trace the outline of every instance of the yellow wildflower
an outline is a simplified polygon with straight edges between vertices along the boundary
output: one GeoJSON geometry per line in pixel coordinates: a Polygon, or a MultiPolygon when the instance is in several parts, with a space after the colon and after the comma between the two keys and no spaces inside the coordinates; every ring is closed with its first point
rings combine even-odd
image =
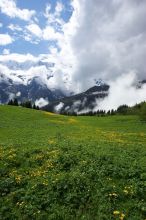
{"type": "Polygon", "coordinates": [[[55,140],[51,139],[47,141],[49,142],[47,143],[51,144],[55,144],[57,142],[55,140]]]}
{"type": "Polygon", "coordinates": [[[109,196],[117,197],[118,195],[117,194],[113,192],[114,193],[110,193],[109,196]]]}
{"type": "Polygon", "coordinates": [[[120,220],[123,220],[125,216],[125,214],[121,213],[120,218],[120,220]]]}
{"type": "Polygon", "coordinates": [[[119,215],[120,213],[120,211],[116,210],[112,213],[115,215],[119,215]]]}
{"type": "Polygon", "coordinates": [[[19,175],[15,177],[16,182],[19,183],[21,182],[22,177],[19,175]]]}
{"type": "Polygon", "coordinates": [[[126,194],[128,194],[128,190],[125,189],[122,191],[126,194]]]}
{"type": "Polygon", "coordinates": [[[76,119],[70,118],[68,122],[71,123],[76,123],[78,121],[76,119]]]}
{"type": "Polygon", "coordinates": [[[55,115],[57,114],[50,112],[45,112],[46,115],[51,115],[49,116],[55,115]]]}

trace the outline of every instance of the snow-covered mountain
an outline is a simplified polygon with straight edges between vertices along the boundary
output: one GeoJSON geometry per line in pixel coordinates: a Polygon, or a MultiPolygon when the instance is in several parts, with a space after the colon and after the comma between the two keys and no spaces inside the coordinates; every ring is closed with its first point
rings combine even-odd
{"type": "MultiPolygon", "coordinates": [[[[47,104],[53,101],[75,94],[71,89],[74,86],[67,86],[71,83],[67,73],[60,75],[60,72],[55,72],[56,68],[54,62],[48,62],[48,58],[45,56],[38,59],[37,58],[33,58],[28,56],[27,59],[23,56],[19,57],[17,62],[15,57],[9,57],[8,59],[6,55],[5,59],[0,57],[0,103],[7,103],[11,99],[16,97],[19,101],[23,101],[28,99],[38,103],[40,99],[44,99],[44,104],[47,104]]],[[[95,80],[94,85],[99,86],[104,85],[103,80],[98,80],[100,81],[95,80]]],[[[15,54],[12,56],[16,56],[15,54]]],[[[65,69],[64,70],[66,73],[65,69]]]]}
{"type": "MultiPolygon", "coordinates": [[[[56,111],[70,111],[81,111],[85,109],[94,109],[94,103],[95,105],[98,98],[98,102],[108,96],[109,87],[106,83],[101,80],[94,80],[94,84],[89,89],[84,92],[77,94],[72,91],[73,86],[70,87],[69,90],[66,89],[70,82],[68,78],[64,73],[64,79],[58,71],[55,76],[54,71],[54,62],[48,62],[44,60],[31,60],[27,61],[23,60],[18,62],[13,60],[5,60],[3,63],[0,59],[0,103],[7,103],[10,99],[17,98],[21,102],[28,100],[35,102],[41,107],[46,106],[46,109],[49,110],[54,111],[55,107],[57,109],[56,111]],[[60,83],[60,87],[58,86],[60,83]],[[54,83],[57,82],[57,84],[54,83]]],[[[141,88],[142,85],[146,83],[146,79],[136,84],[137,88],[141,88]]]]}
{"type": "Polygon", "coordinates": [[[18,62],[15,60],[0,60],[0,103],[6,103],[11,99],[16,98],[20,101],[28,100],[28,99],[33,101],[33,102],[37,101],[38,104],[40,100],[45,100],[44,103],[47,104],[51,101],[53,101],[66,96],[64,92],[60,89],[52,87],[51,88],[51,83],[50,81],[53,76],[54,63],[45,61],[45,59],[43,60],[37,59],[39,60],[22,60],[18,62]]]}
{"type": "MultiPolygon", "coordinates": [[[[56,102],[59,100],[68,96],[71,96],[67,100],[72,100],[78,101],[78,97],[85,100],[83,101],[87,104],[91,104],[96,98],[104,97],[107,95],[107,91],[109,87],[105,88],[106,86],[102,80],[96,81],[95,86],[89,89],[85,92],[77,95],[73,95],[73,91],[69,91],[68,94],[63,90],[49,86],[51,85],[50,81],[54,77],[53,70],[54,64],[41,61],[35,62],[23,62],[19,63],[15,61],[11,62],[9,61],[7,64],[7,69],[4,69],[4,73],[0,72],[0,103],[7,103],[10,99],[17,98],[21,102],[26,100],[30,100],[37,103],[37,104],[41,103],[40,107],[47,104],[56,102]],[[87,100],[83,99],[86,98],[87,100]]],[[[66,83],[64,82],[64,88],[66,83]]]]}
{"type": "Polygon", "coordinates": [[[0,76],[0,103],[6,103],[11,99],[16,98],[21,102],[27,100],[32,100],[30,101],[39,103],[39,99],[44,100],[44,104],[48,104],[51,101],[57,100],[61,98],[65,97],[65,95],[61,90],[55,89],[52,90],[47,87],[46,83],[43,83],[40,78],[36,76],[31,79],[27,80],[27,84],[23,79],[18,80],[19,76],[16,76],[18,79],[15,80],[15,78],[9,78],[5,75],[1,73],[0,76]]]}
{"type": "Polygon", "coordinates": [[[51,77],[53,76],[53,71],[54,63],[50,63],[43,61],[39,61],[41,60],[35,61],[29,60],[22,62],[17,62],[13,60],[7,60],[4,62],[0,61],[0,75],[1,73],[0,81],[2,80],[3,76],[1,75],[5,75],[5,79],[7,78],[13,81],[14,84],[23,84],[27,85],[32,79],[32,78],[36,77],[40,78],[40,81],[43,81],[43,84],[47,83],[47,80],[51,77]]]}

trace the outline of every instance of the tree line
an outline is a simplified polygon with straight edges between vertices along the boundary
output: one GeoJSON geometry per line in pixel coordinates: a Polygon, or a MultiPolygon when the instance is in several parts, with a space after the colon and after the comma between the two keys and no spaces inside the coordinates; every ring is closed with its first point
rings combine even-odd
{"type": "MultiPolygon", "coordinates": [[[[63,115],[74,116],[97,116],[101,117],[105,116],[120,115],[139,115],[141,120],[146,121],[146,102],[142,102],[140,103],[135,105],[131,107],[130,107],[127,105],[120,105],[115,111],[114,109],[107,111],[107,112],[103,110],[91,111],[86,112],[82,113],[74,112],[75,111],[68,112],[70,111],[63,111],[59,113],[63,115]]],[[[19,103],[17,99],[15,98],[10,100],[9,99],[8,105],[19,106],[21,106],[27,108],[39,110],[39,106],[37,106],[29,100],[19,103]]]]}
{"type": "Polygon", "coordinates": [[[39,106],[38,106],[34,103],[33,103],[29,100],[22,102],[19,103],[17,99],[15,98],[10,100],[9,100],[7,104],[10,105],[17,106],[21,106],[27,108],[39,110],[39,106]]]}
{"type": "Polygon", "coordinates": [[[62,111],[60,114],[72,116],[97,116],[101,117],[105,116],[120,115],[136,115],[140,116],[141,121],[142,120],[145,120],[146,122],[146,102],[142,102],[140,103],[135,105],[131,107],[127,105],[121,105],[115,110],[113,109],[108,111],[100,110],[94,111],[90,111],[82,113],[80,113],[72,111],[70,112],[62,111]]]}
{"type": "Polygon", "coordinates": [[[103,110],[91,111],[80,113],[72,111],[71,112],[67,111],[69,112],[63,111],[59,114],[73,116],[79,116],[77,115],[82,116],[100,116],[111,115],[115,115],[115,111],[113,109],[111,110],[110,110],[107,112],[103,110]]]}

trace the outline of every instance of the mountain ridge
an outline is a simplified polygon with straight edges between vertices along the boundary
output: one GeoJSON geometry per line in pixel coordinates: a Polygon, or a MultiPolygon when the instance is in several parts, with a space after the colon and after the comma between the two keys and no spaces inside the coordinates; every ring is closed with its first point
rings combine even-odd
{"type": "Polygon", "coordinates": [[[52,101],[65,97],[65,95],[61,90],[57,89],[52,90],[47,87],[48,86],[41,82],[40,82],[38,78],[37,77],[33,77],[27,84],[13,82],[12,79],[8,78],[1,74],[0,77],[0,103],[5,104],[3,103],[7,103],[10,99],[17,98],[19,102],[23,102],[24,101],[29,100],[33,102],[42,98],[48,101],[48,102],[52,101]]]}
{"type": "Polygon", "coordinates": [[[61,113],[70,113],[83,111],[88,108],[88,109],[92,109],[96,106],[95,105],[97,99],[100,100],[104,99],[108,94],[109,88],[110,88],[109,85],[105,84],[101,84],[103,85],[96,85],[90,88],[84,92],[67,97],[51,102],[47,105],[42,108],[44,110],[61,113]]]}

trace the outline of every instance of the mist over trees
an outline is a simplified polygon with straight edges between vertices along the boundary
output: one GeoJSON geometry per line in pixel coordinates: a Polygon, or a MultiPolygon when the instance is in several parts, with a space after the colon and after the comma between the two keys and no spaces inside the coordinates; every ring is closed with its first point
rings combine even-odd
{"type": "Polygon", "coordinates": [[[72,116],[96,116],[100,117],[116,115],[138,115],[142,121],[146,121],[146,102],[142,102],[140,103],[135,105],[131,107],[128,107],[130,106],[124,104],[124,105],[119,106],[116,110],[112,109],[107,111],[107,112],[104,110],[91,111],[83,112],[77,112],[71,111],[72,112],[62,111],[61,110],[60,114],[72,116]]]}

